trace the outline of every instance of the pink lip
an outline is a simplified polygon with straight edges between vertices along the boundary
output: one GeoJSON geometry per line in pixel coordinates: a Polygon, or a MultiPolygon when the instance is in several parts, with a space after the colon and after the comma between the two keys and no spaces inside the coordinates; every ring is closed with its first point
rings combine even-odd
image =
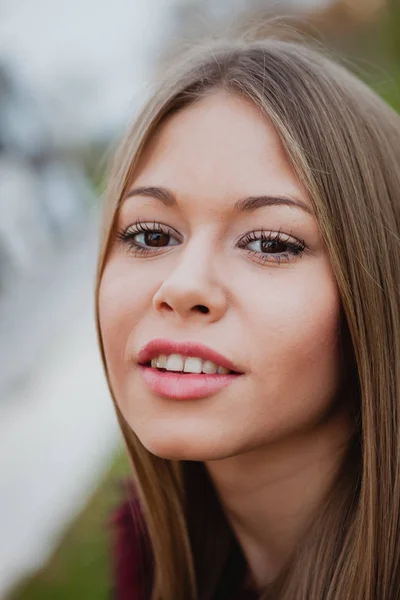
{"type": "Polygon", "coordinates": [[[168,398],[179,399],[192,399],[205,397],[217,392],[231,383],[243,374],[240,369],[224,356],[213,350],[199,343],[186,341],[180,342],[160,338],[149,341],[139,353],[138,360],[140,372],[145,382],[151,390],[157,394],[168,398]],[[162,354],[179,354],[183,356],[191,356],[198,357],[204,360],[209,360],[234,372],[227,374],[184,374],[168,371],[162,371],[152,368],[148,364],[151,359],[162,354]]]}
{"type": "MultiPolygon", "coordinates": [[[[152,360],[151,359],[162,354],[179,354],[183,356],[199,357],[203,360],[209,360],[219,365],[237,373],[243,373],[240,368],[236,366],[227,358],[215,351],[200,343],[187,341],[179,342],[162,338],[156,338],[147,343],[140,351],[138,357],[139,364],[144,365],[152,360]]],[[[188,377],[186,374],[184,377],[188,377]]]]}
{"type": "Polygon", "coordinates": [[[213,394],[225,387],[242,376],[239,374],[184,374],[173,372],[164,371],[159,371],[148,366],[139,365],[139,368],[144,381],[153,392],[164,397],[180,400],[202,398],[213,394]]]}

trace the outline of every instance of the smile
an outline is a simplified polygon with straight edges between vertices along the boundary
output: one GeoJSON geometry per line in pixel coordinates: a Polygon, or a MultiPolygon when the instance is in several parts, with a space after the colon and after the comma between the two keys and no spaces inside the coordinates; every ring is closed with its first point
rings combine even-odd
{"type": "Polygon", "coordinates": [[[207,374],[226,374],[234,372],[226,368],[217,364],[210,360],[204,360],[198,357],[186,357],[179,354],[169,354],[171,355],[160,354],[159,356],[155,357],[151,360],[151,367],[160,370],[187,373],[198,374],[202,373],[207,374]]]}
{"type": "Polygon", "coordinates": [[[137,355],[137,360],[139,371],[147,387],[156,394],[170,399],[189,399],[202,398],[212,395],[237,380],[243,373],[241,369],[225,356],[206,346],[197,342],[168,340],[164,338],[158,338],[152,340],[145,345],[137,355]]]}

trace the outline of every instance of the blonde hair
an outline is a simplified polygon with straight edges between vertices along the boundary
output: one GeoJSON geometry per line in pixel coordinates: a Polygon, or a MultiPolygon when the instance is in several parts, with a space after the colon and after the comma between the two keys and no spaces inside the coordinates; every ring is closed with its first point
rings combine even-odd
{"type": "MultiPolygon", "coordinates": [[[[107,377],[107,368],[98,316],[98,290],[118,208],[132,180],[138,159],[147,142],[165,118],[220,88],[250,100],[274,123],[290,160],[313,205],[340,292],[345,326],[343,332],[348,374],[347,385],[354,408],[355,436],[332,492],[282,574],[259,597],[284,600],[392,600],[399,595],[400,575],[399,503],[400,499],[400,317],[399,302],[400,280],[400,128],[398,115],[353,74],[321,53],[304,44],[271,38],[257,41],[236,40],[203,44],[173,65],[129,131],[116,156],[104,209],[96,292],[96,310],[99,341],[107,377]]],[[[155,565],[153,600],[212,600],[233,537],[202,463],[170,461],[153,455],[143,447],[112,399],[126,443],[152,543],[155,565]],[[195,528],[200,521],[202,532],[195,528]]]]}

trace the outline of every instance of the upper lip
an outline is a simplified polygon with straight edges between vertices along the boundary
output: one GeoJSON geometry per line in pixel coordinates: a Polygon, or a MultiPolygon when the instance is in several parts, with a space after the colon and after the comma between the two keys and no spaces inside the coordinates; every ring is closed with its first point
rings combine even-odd
{"type": "Polygon", "coordinates": [[[143,365],[151,361],[151,359],[163,354],[167,355],[174,354],[179,354],[183,356],[197,357],[203,360],[209,360],[220,366],[224,367],[232,371],[239,373],[244,373],[241,369],[226,357],[212,349],[198,342],[184,341],[177,341],[161,338],[157,338],[148,342],[140,351],[138,355],[138,362],[143,365]]]}

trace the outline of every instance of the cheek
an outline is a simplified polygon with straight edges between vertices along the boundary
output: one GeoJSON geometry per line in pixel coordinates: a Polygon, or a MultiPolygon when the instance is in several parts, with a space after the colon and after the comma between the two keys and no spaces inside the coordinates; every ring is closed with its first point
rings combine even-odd
{"type": "Polygon", "coordinates": [[[270,410],[268,399],[273,399],[273,411],[276,418],[283,426],[305,423],[329,407],[338,387],[341,368],[339,346],[340,300],[335,281],[329,271],[324,270],[317,274],[315,268],[310,277],[288,278],[279,285],[275,282],[270,288],[269,294],[265,294],[263,303],[259,301],[252,317],[252,327],[257,344],[253,359],[254,373],[261,389],[266,391],[263,395],[263,409],[270,410]]]}
{"type": "Polygon", "coordinates": [[[109,375],[114,389],[118,393],[125,379],[124,375],[130,367],[128,355],[129,341],[136,324],[140,321],[145,311],[148,310],[150,290],[145,287],[149,285],[148,278],[141,278],[137,271],[133,277],[130,268],[124,261],[118,262],[111,259],[104,269],[99,290],[99,320],[109,375]]]}

